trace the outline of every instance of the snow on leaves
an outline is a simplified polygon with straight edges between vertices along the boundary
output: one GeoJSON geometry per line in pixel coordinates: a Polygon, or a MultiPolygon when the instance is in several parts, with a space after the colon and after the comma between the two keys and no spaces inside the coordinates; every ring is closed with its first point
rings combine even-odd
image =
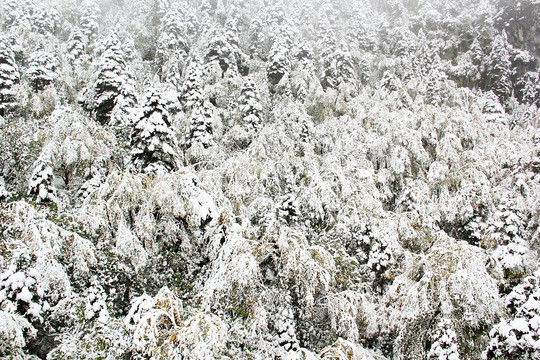
{"type": "Polygon", "coordinates": [[[99,0],[43,2],[6,0],[2,4],[2,38],[0,42],[0,117],[2,156],[0,179],[0,324],[0,357],[66,359],[168,358],[187,359],[460,359],[537,357],[537,274],[531,276],[538,258],[539,228],[538,66],[529,28],[518,27],[535,13],[532,2],[406,1],[379,2],[359,1],[227,1],[141,0],[108,2],[99,0]]]}
{"type": "MultiPolygon", "coordinates": [[[[435,329],[435,324],[439,322],[441,317],[451,320],[455,327],[459,324],[459,331],[454,330],[458,334],[492,325],[502,310],[498,292],[498,280],[500,276],[496,268],[490,269],[485,266],[490,263],[489,257],[480,249],[462,242],[456,242],[443,235],[439,235],[439,239],[427,254],[417,259],[411,259],[414,263],[407,272],[398,277],[385,296],[384,302],[390,311],[389,324],[397,334],[395,356],[402,358],[410,355],[417,356],[425,351],[422,344],[426,343],[428,334],[435,329]]],[[[458,337],[456,341],[462,352],[465,346],[474,349],[465,338],[458,337]]],[[[475,346],[481,346],[478,342],[475,346]]]]}

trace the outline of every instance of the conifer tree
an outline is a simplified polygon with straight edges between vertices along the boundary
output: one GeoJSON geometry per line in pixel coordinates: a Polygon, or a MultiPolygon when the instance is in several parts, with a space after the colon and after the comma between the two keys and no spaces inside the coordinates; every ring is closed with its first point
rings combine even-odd
{"type": "Polygon", "coordinates": [[[267,68],[267,77],[269,82],[274,86],[278,84],[284,76],[290,72],[289,50],[284,40],[279,37],[274,43],[270,52],[267,68]]]}
{"type": "Polygon", "coordinates": [[[202,70],[198,59],[192,58],[188,63],[184,78],[180,92],[180,101],[185,111],[188,112],[195,107],[202,105],[203,99],[203,93],[202,70]]]}
{"type": "Polygon", "coordinates": [[[304,39],[299,39],[294,45],[292,50],[293,60],[293,70],[291,75],[291,79],[293,94],[296,98],[302,101],[305,101],[311,88],[312,89],[320,83],[317,75],[317,69],[315,65],[315,55],[309,43],[304,39]]]}
{"type": "Polygon", "coordinates": [[[202,104],[194,108],[191,112],[189,119],[188,131],[184,140],[184,146],[186,149],[191,147],[196,143],[200,145],[205,149],[215,144],[213,135],[214,129],[214,115],[211,104],[205,100],[202,104]]]}
{"type": "Polygon", "coordinates": [[[222,76],[228,71],[235,73],[236,71],[236,65],[234,59],[234,50],[225,37],[221,32],[216,32],[216,33],[209,42],[205,56],[205,63],[209,63],[214,61],[218,63],[222,71],[222,76]]]}
{"type": "Polygon", "coordinates": [[[67,46],[68,55],[68,59],[73,66],[80,64],[85,53],[85,44],[84,35],[79,27],[74,27],[71,32],[68,39],[67,46]]]}
{"type": "Polygon", "coordinates": [[[225,38],[228,43],[231,47],[232,51],[232,60],[235,66],[238,73],[243,76],[247,76],[249,73],[249,63],[247,57],[243,51],[240,46],[240,42],[239,35],[240,31],[236,20],[231,19],[225,23],[225,38]]]}
{"type": "Polygon", "coordinates": [[[487,121],[493,122],[495,123],[500,122],[504,124],[507,122],[503,106],[501,104],[500,100],[497,96],[493,91],[488,91],[490,92],[485,93],[485,97],[482,102],[482,112],[485,116],[487,121]]]}
{"type": "Polygon", "coordinates": [[[43,275],[32,266],[33,261],[32,257],[25,253],[20,253],[13,257],[12,262],[3,272],[0,272],[0,306],[4,309],[12,308],[21,315],[27,318],[30,323],[37,325],[43,322],[43,314],[49,309],[49,305],[45,299],[45,289],[47,285],[43,284],[43,275]]]}
{"type": "Polygon", "coordinates": [[[319,33],[319,47],[321,50],[320,60],[321,64],[321,85],[325,88],[332,88],[336,89],[340,84],[342,79],[340,71],[344,70],[345,72],[344,76],[349,76],[351,68],[347,64],[349,58],[348,49],[343,51],[338,44],[336,34],[328,17],[323,13],[320,18],[318,23],[319,33]]]}
{"type": "Polygon", "coordinates": [[[487,359],[507,360],[528,359],[537,359],[540,355],[540,351],[536,345],[540,340],[540,336],[538,332],[538,320],[540,317],[540,272],[537,268],[533,276],[526,277],[519,285],[518,284],[506,298],[506,306],[508,313],[508,318],[504,318],[497,324],[493,328],[489,334],[491,341],[485,353],[487,359]]]}
{"type": "Polygon", "coordinates": [[[277,344],[281,347],[286,351],[295,351],[299,349],[299,342],[297,338],[296,329],[296,325],[294,319],[294,315],[293,311],[290,306],[285,302],[284,304],[280,304],[273,320],[273,327],[276,333],[275,339],[277,344]]]}
{"type": "Polygon", "coordinates": [[[155,62],[157,66],[158,72],[162,79],[171,79],[172,74],[169,73],[175,70],[179,73],[178,63],[184,60],[189,51],[189,45],[185,35],[186,31],[184,22],[183,24],[184,17],[178,7],[174,6],[169,10],[161,20],[159,37],[157,41],[155,62]]]}
{"type": "Polygon", "coordinates": [[[54,34],[57,30],[60,24],[60,16],[57,10],[53,8],[48,9],[44,6],[37,6],[33,15],[33,27],[36,32],[43,34],[54,34]]]}
{"type": "Polygon", "coordinates": [[[121,49],[119,39],[114,35],[110,35],[105,42],[105,50],[99,58],[96,80],[91,89],[88,89],[81,100],[86,109],[94,113],[96,120],[102,124],[105,124],[109,122],[113,108],[123,100],[129,100],[127,105],[133,105],[134,99],[132,81],[125,62],[123,53],[121,49]]]}
{"type": "Polygon", "coordinates": [[[332,88],[337,89],[342,84],[346,83],[351,84],[355,84],[355,71],[352,57],[349,52],[346,44],[342,43],[339,48],[332,50],[328,49],[324,52],[328,55],[324,60],[324,73],[321,82],[324,88],[332,88]]]}
{"type": "Polygon", "coordinates": [[[250,127],[254,129],[259,129],[262,125],[262,105],[260,104],[258,91],[255,83],[251,77],[247,77],[244,81],[239,99],[239,108],[242,114],[243,122],[250,127]]]}
{"type": "Polygon", "coordinates": [[[489,225],[488,230],[492,238],[497,242],[498,246],[494,253],[494,257],[498,259],[504,271],[504,274],[510,284],[518,282],[527,272],[529,264],[527,257],[529,246],[527,232],[527,217],[516,205],[514,201],[509,199],[503,198],[491,220],[489,225]]]}
{"type": "Polygon", "coordinates": [[[82,31],[87,38],[90,43],[97,38],[99,30],[99,26],[98,19],[100,15],[101,11],[98,4],[95,0],[85,0],[82,5],[80,16],[80,21],[79,21],[82,31]]]}
{"type": "Polygon", "coordinates": [[[269,39],[266,33],[265,34],[262,20],[256,17],[251,20],[249,27],[248,53],[254,55],[261,57],[263,57],[264,53],[264,46],[269,39]]]}
{"type": "Polygon", "coordinates": [[[422,44],[418,49],[416,53],[416,72],[419,77],[423,78],[428,77],[434,69],[441,69],[441,59],[437,47],[424,38],[422,44]]]}
{"type": "Polygon", "coordinates": [[[286,10],[283,2],[278,0],[269,4],[269,8],[268,8],[266,21],[269,26],[277,28],[280,27],[286,18],[286,10]]]}
{"type": "Polygon", "coordinates": [[[225,25],[225,29],[218,29],[214,30],[205,52],[204,61],[206,63],[216,62],[221,69],[223,78],[226,74],[233,77],[239,74],[246,76],[249,70],[245,56],[239,47],[239,41],[237,33],[238,30],[235,25],[234,21],[228,21],[225,25]]]}
{"type": "Polygon", "coordinates": [[[452,327],[452,322],[448,319],[443,318],[439,322],[435,331],[433,338],[434,341],[431,346],[428,355],[428,360],[459,360],[460,356],[459,357],[458,347],[456,343],[456,334],[452,327]]]}
{"type": "Polygon", "coordinates": [[[7,39],[4,38],[0,40],[0,116],[6,116],[16,106],[15,95],[12,88],[18,81],[19,76],[15,62],[13,53],[7,39]]]}
{"type": "Polygon", "coordinates": [[[53,176],[52,166],[42,159],[38,159],[35,163],[33,172],[29,182],[28,189],[28,194],[35,196],[38,203],[53,202],[57,202],[56,193],[56,189],[53,184],[54,174],[53,176]]]}
{"type": "Polygon", "coordinates": [[[131,163],[134,170],[138,172],[158,172],[174,170],[176,168],[177,148],[177,140],[171,125],[168,112],[159,92],[153,88],[147,91],[140,118],[135,122],[131,137],[131,163]]]}
{"type": "Polygon", "coordinates": [[[469,52],[471,53],[471,58],[472,60],[475,65],[480,67],[483,63],[486,55],[478,39],[476,38],[475,38],[472,43],[468,51],[469,52]]]}
{"type": "Polygon", "coordinates": [[[443,87],[446,79],[446,76],[444,72],[438,69],[433,69],[429,75],[428,80],[426,92],[426,99],[428,103],[440,105],[443,101],[445,97],[445,92],[443,87]]]}
{"type": "Polygon", "coordinates": [[[8,0],[4,2],[2,7],[4,26],[7,28],[24,27],[28,28],[32,28],[32,14],[34,13],[35,9],[34,3],[30,0],[8,0]]]}
{"type": "Polygon", "coordinates": [[[458,61],[455,67],[451,69],[450,73],[459,86],[466,86],[470,88],[478,88],[485,89],[485,55],[479,41],[475,38],[466,53],[461,54],[457,57],[458,61]]]}
{"type": "Polygon", "coordinates": [[[3,25],[5,28],[9,28],[15,25],[21,18],[18,7],[19,3],[17,0],[5,0],[2,5],[3,21],[3,25]]]}
{"type": "Polygon", "coordinates": [[[401,85],[399,80],[394,74],[389,71],[385,71],[380,82],[381,87],[382,87],[390,91],[397,91],[400,87],[401,85]]]}
{"type": "Polygon", "coordinates": [[[4,201],[8,199],[10,196],[10,191],[9,193],[5,187],[5,184],[3,180],[4,179],[0,179],[0,201],[4,201]]]}
{"type": "Polygon", "coordinates": [[[499,35],[495,37],[488,60],[488,86],[499,98],[503,103],[512,95],[511,66],[510,56],[507,48],[508,44],[505,36],[499,35]]]}
{"type": "Polygon", "coordinates": [[[57,60],[50,54],[42,50],[38,50],[31,55],[29,61],[29,66],[26,75],[34,91],[38,92],[43,90],[54,82],[58,76],[56,72],[58,65],[57,60]]]}
{"type": "Polygon", "coordinates": [[[375,52],[378,46],[378,42],[375,30],[370,27],[365,15],[363,14],[359,14],[354,16],[348,21],[347,26],[347,37],[349,44],[356,44],[362,50],[368,52],[375,52]]]}
{"type": "Polygon", "coordinates": [[[520,93],[522,101],[527,104],[534,104],[538,107],[540,107],[540,72],[527,72],[520,81],[521,89],[520,93]]]}
{"type": "Polygon", "coordinates": [[[280,202],[279,206],[277,210],[277,218],[285,223],[290,224],[298,220],[299,218],[299,208],[297,200],[293,194],[289,192],[289,194],[284,195],[280,198],[279,202],[280,202]]]}

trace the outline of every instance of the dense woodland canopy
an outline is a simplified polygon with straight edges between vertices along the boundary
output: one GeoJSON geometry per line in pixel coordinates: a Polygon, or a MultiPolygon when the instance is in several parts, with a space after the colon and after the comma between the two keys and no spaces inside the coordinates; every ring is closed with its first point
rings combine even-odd
{"type": "Polygon", "coordinates": [[[374,360],[540,359],[540,72],[540,0],[83,0],[2,0],[0,4],[0,351],[1,359],[331,359],[374,360]]]}

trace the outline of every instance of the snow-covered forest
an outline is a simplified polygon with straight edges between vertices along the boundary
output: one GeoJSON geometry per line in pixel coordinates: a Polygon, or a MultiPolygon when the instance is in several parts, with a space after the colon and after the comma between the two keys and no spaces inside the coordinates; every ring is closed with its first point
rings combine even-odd
{"type": "Polygon", "coordinates": [[[0,359],[162,359],[377,360],[540,359],[540,0],[0,0],[0,359]]]}

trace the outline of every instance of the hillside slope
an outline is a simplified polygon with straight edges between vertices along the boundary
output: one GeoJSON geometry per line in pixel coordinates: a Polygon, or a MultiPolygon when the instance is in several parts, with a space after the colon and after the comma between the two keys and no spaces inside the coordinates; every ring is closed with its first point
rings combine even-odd
{"type": "Polygon", "coordinates": [[[540,236],[540,97],[538,0],[512,1],[431,0],[352,1],[334,0],[110,0],[59,1],[3,0],[0,17],[0,356],[5,359],[244,359],[540,359],[540,292],[538,256],[540,236]]]}

